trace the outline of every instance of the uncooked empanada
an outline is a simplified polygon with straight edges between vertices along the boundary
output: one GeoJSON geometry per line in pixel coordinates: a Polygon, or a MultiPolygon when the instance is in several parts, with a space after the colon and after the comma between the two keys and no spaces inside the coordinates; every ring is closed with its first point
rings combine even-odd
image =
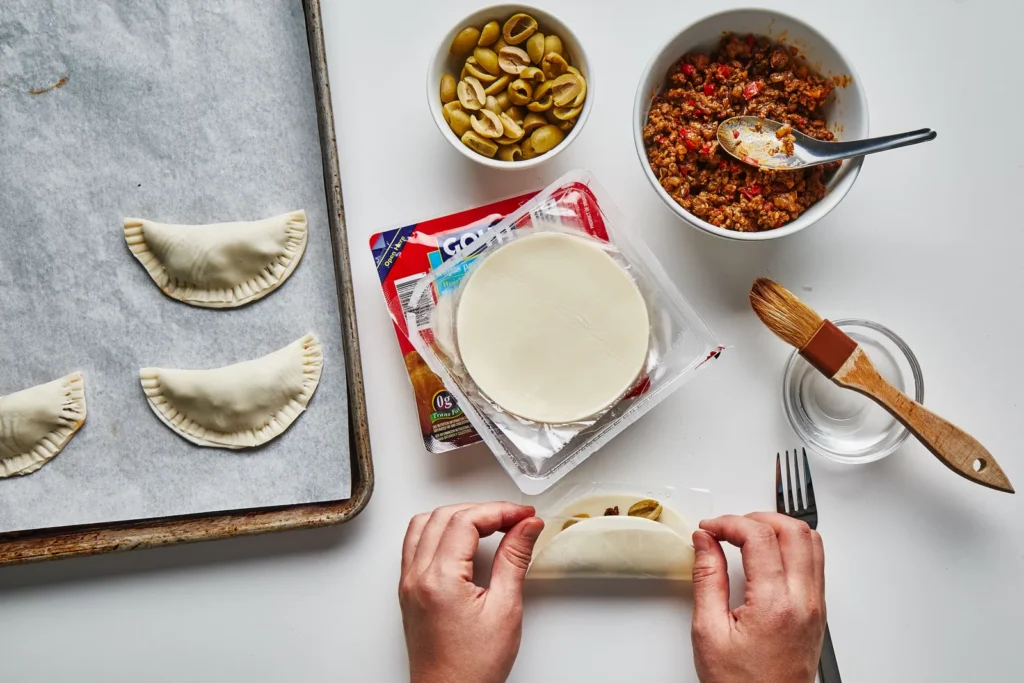
{"type": "Polygon", "coordinates": [[[86,420],[86,405],[83,376],[79,371],[59,379],[0,397],[0,478],[33,473],[59,453],[86,420]]]}
{"type": "Polygon", "coordinates": [[[323,361],[320,345],[314,334],[308,334],[295,342],[264,357],[214,369],[194,370],[144,368],[140,369],[141,382],[151,408],[167,426],[184,438],[200,446],[240,449],[259,446],[282,434],[305,409],[319,382],[323,361]]]}
{"type": "Polygon", "coordinates": [[[679,513],[662,503],[657,521],[640,516],[629,516],[629,508],[642,498],[636,496],[615,494],[603,494],[579,499],[552,516],[545,516],[546,525],[535,545],[528,574],[529,578],[653,578],[691,580],[694,556],[691,537],[692,531],[679,513]]]}
{"type": "Polygon", "coordinates": [[[158,287],[170,297],[192,305],[213,308],[235,307],[260,299],[276,289],[291,275],[303,255],[307,241],[307,220],[303,209],[261,220],[200,225],[176,225],[135,218],[125,218],[123,226],[125,238],[131,251],[144,266],[158,287]]]}

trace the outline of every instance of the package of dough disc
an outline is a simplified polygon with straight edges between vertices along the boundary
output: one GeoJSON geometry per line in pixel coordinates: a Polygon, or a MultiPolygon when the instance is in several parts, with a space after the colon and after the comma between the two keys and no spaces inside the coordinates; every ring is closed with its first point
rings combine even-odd
{"type": "Polygon", "coordinates": [[[583,578],[653,578],[691,581],[694,555],[692,536],[700,521],[713,516],[713,496],[708,490],[668,486],[602,482],[570,484],[562,482],[538,496],[525,496],[523,502],[536,507],[536,514],[544,520],[546,526],[535,544],[527,578],[538,579],[583,578]]]}
{"type": "Polygon", "coordinates": [[[422,278],[410,296],[410,305],[420,311],[431,306],[428,324],[409,324],[414,347],[458,401],[470,421],[523,492],[536,493],[546,489],[675,390],[723,349],[712,332],[671,282],[666,273],[590,173],[573,170],[484,232],[475,242],[422,278]]]}

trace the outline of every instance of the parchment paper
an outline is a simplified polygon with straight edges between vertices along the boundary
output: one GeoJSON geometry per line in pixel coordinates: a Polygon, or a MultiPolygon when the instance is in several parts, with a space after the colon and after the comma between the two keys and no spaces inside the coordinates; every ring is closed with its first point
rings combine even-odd
{"type": "Polygon", "coordinates": [[[300,0],[159,0],[145,1],[4,0],[0,5],[0,396],[80,370],[84,372],[88,410],[86,423],[61,454],[33,475],[0,480],[0,531],[6,531],[340,499],[350,495],[346,378],[311,73],[300,0]],[[321,383],[305,414],[284,434],[261,449],[236,451],[195,447],[165,427],[149,409],[137,375],[141,366],[209,368],[263,356],[312,331],[321,339],[325,360],[321,383]],[[181,224],[252,220],[299,208],[308,211],[309,241],[302,263],[283,287],[262,300],[232,311],[200,309],[169,299],[158,289],[125,245],[121,224],[125,215],[181,224]],[[63,86],[31,95],[63,80],[63,86]]]}

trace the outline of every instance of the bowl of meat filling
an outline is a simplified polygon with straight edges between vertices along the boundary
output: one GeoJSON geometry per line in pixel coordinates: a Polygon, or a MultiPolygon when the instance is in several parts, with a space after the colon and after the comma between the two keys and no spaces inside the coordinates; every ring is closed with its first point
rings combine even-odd
{"type": "Polygon", "coordinates": [[[845,197],[859,174],[863,158],[796,170],[772,171],[739,161],[720,149],[716,134],[719,123],[732,116],[758,116],[783,122],[794,129],[821,140],[850,140],[868,137],[868,114],[865,94],[851,64],[827,38],[797,19],[768,10],[738,9],[709,16],[689,26],[669,40],[650,60],[640,81],[634,103],[634,143],[648,179],[667,206],[688,224],[711,234],[732,240],[759,241],[794,234],[821,219],[845,197]]]}

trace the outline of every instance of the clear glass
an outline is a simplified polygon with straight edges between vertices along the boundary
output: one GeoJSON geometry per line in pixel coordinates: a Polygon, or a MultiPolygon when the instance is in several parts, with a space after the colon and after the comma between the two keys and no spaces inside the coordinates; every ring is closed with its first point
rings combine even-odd
{"type": "MultiPolygon", "coordinates": [[[[799,438],[820,455],[841,463],[856,464],[876,461],[894,452],[907,439],[909,432],[883,409],[868,398],[854,391],[837,386],[808,363],[795,351],[786,365],[783,382],[783,398],[786,415],[799,438]]],[[[903,340],[889,329],[877,323],[860,319],[844,319],[832,321],[862,346],[880,374],[894,386],[923,404],[924,386],[921,368],[914,354],[903,340]]]]}

